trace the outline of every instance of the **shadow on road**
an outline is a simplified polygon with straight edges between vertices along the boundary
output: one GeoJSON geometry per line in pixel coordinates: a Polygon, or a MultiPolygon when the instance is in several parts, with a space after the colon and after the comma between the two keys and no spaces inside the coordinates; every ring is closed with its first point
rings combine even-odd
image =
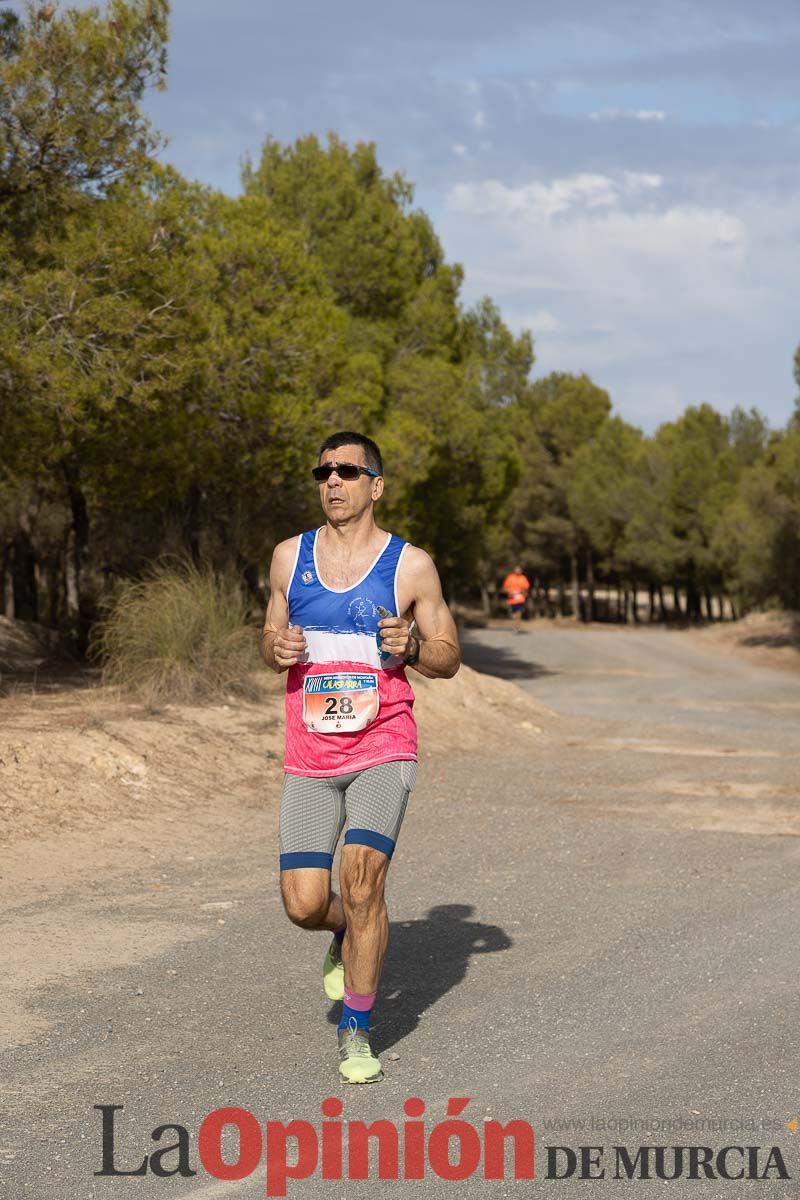
{"type": "MultiPolygon", "coordinates": [[[[489,645],[470,635],[469,639],[462,637],[462,660],[470,667],[478,671],[508,680],[537,678],[555,673],[541,665],[529,659],[520,657],[509,648],[489,645]]],[[[515,635],[524,646],[525,634],[515,635]]]]}
{"type": "MultiPolygon", "coordinates": [[[[426,918],[416,921],[391,923],[389,946],[378,995],[372,1044],[377,1053],[384,1052],[416,1029],[422,1015],[441,997],[463,981],[471,955],[497,952],[509,949],[513,942],[500,927],[470,920],[475,907],[465,904],[433,906],[426,918]]],[[[329,1010],[328,1021],[337,1024],[341,1010],[338,1003],[329,1010]]]]}

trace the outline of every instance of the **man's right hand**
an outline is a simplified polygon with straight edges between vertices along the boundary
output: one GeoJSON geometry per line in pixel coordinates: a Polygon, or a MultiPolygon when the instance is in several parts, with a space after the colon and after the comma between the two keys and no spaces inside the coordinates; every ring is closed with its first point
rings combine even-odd
{"type": "Polygon", "coordinates": [[[280,630],[275,633],[273,644],[273,655],[277,666],[283,671],[291,666],[297,664],[306,653],[307,645],[302,628],[298,626],[294,626],[280,630]]]}

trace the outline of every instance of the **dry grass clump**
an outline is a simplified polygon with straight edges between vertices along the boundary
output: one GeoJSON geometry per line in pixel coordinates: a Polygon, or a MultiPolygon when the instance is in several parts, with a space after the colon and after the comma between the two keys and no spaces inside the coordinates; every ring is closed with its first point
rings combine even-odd
{"type": "Polygon", "coordinates": [[[251,675],[260,665],[257,630],[248,620],[246,603],[237,582],[187,564],[174,565],[156,565],[144,579],[120,583],[93,635],[92,654],[103,663],[103,682],[120,687],[155,705],[169,701],[189,703],[217,699],[231,693],[252,697],[259,691],[251,675]]]}

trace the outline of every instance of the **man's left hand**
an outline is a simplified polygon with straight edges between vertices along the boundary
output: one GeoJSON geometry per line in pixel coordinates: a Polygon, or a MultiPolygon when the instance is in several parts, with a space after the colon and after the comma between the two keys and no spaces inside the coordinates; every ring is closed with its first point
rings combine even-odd
{"type": "Polygon", "coordinates": [[[414,635],[410,634],[409,623],[402,617],[388,617],[380,620],[378,624],[381,632],[381,646],[385,652],[403,659],[412,649],[415,643],[414,635]]]}

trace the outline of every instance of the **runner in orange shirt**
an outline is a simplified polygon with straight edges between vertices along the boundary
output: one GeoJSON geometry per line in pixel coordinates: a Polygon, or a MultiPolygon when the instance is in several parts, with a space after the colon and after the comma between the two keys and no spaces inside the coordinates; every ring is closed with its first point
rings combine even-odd
{"type": "Polygon", "coordinates": [[[506,594],[506,601],[508,605],[510,614],[516,633],[521,633],[521,620],[525,607],[528,593],[531,587],[530,582],[524,574],[520,564],[516,564],[512,572],[508,574],[503,583],[502,587],[506,594]]]}

